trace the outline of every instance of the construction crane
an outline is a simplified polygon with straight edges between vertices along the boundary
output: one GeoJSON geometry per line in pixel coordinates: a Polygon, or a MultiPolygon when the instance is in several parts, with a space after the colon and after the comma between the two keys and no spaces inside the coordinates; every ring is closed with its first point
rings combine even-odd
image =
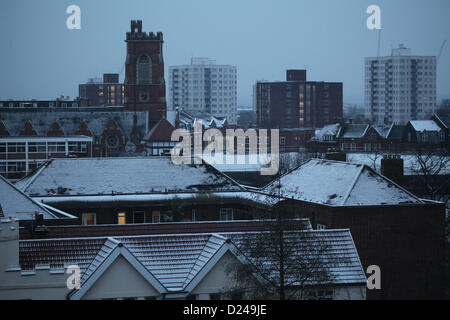
{"type": "Polygon", "coordinates": [[[441,47],[436,59],[436,63],[438,63],[444,49],[445,45],[447,41],[448,40],[444,40],[441,47]]]}

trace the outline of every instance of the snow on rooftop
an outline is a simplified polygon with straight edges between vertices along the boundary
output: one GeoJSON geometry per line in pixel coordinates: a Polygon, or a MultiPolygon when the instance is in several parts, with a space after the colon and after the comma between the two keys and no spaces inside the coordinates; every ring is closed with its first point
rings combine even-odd
{"type": "Polygon", "coordinates": [[[420,132],[427,131],[440,131],[441,129],[436,123],[435,121],[431,120],[417,120],[415,121],[410,121],[411,124],[415,130],[420,132]]]}
{"type": "Polygon", "coordinates": [[[19,183],[26,193],[33,196],[71,195],[100,195],[123,194],[160,193],[179,191],[195,192],[200,191],[237,191],[242,189],[239,185],[209,166],[205,165],[175,165],[169,157],[147,157],[145,158],[95,158],[53,159],[33,175],[19,183]]]}
{"type": "MultiPolygon", "coordinates": [[[[301,166],[280,178],[281,188],[281,195],[286,198],[292,198],[299,200],[338,206],[365,205],[400,204],[403,203],[422,203],[419,199],[400,187],[391,182],[366,166],[359,164],[317,159],[312,159],[301,166]]],[[[278,181],[276,180],[262,190],[263,193],[274,194],[278,194],[278,181]]]]}
{"type": "MultiPolygon", "coordinates": [[[[381,167],[381,159],[383,158],[382,154],[358,153],[347,153],[347,161],[354,163],[364,164],[379,172],[381,167]]],[[[417,155],[401,155],[401,157],[404,161],[404,175],[416,175],[416,172],[420,170],[420,165],[419,160],[417,155]]],[[[432,156],[427,160],[436,163],[440,162],[440,157],[436,155],[437,156],[432,156]]],[[[450,174],[450,167],[446,166],[441,170],[440,174],[450,174]]],[[[449,161],[450,157],[446,157],[447,161],[449,161]]],[[[423,159],[427,159],[426,154],[423,159]]]]}
{"type": "MultiPolygon", "coordinates": [[[[183,292],[192,281],[223,246],[239,246],[239,236],[247,233],[208,233],[204,234],[172,234],[148,236],[88,238],[69,239],[33,240],[20,241],[20,262],[22,270],[33,270],[38,265],[47,264],[52,269],[60,269],[71,264],[76,264],[80,266],[83,285],[87,280],[119,245],[120,243],[170,292],[183,292]],[[230,244],[226,243],[228,239],[232,240],[230,244]]],[[[326,250],[321,253],[329,261],[333,259],[345,259],[345,262],[330,268],[333,278],[333,283],[365,283],[366,278],[349,230],[328,230],[324,231],[308,230],[291,232],[301,233],[305,235],[302,239],[327,245],[326,250]]]]}
{"type": "Polygon", "coordinates": [[[39,213],[43,214],[44,219],[55,219],[58,217],[43,206],[33,200],[10,183],[4,178],[0,175],[0,203],[5,217],[13,217],[19,220],[34,220],[35,213],[39,213]]]}

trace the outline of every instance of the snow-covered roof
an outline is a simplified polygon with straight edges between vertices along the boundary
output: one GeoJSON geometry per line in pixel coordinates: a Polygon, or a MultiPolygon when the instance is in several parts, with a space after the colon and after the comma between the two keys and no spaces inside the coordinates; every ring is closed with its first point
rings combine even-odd
{"type": "Polygon", "coordinates": [[[42,214],[44,219],[57,219],[61,217],[69,217],[71,216],[61,212],[54,211],[53,208],[42,205],[32,199],[17,188],[0,175],[0,203],[5,217],[12,217],[18,220],[34,220],[36,212],[42,214]]]}
{"type": "Polygon", "coordinates": [[[179,119],[180,123],[182,123],[186,126],[194,127],[196,122],[201,123],[205,129],[207,129],[213,126],[217,128],[221,128],[227,124],[226,118],[221,117],[217,117],[211,114],[204,112],[197,112],[181,110],[179,114],[179,119]]]}
{"type": "Polygon", "coordinates": [[[339,123],[328,125],[320,129],[317,129],[315,132],[315,137],[313,137],[319,141],[324,141],[324,136],[336,136],[341,127],[342,126],[339,123]]]}
{"type": "Polygon", "coordinates": [[[393,124],[389,126],[373,126],[373,127],[381,137],[386,139],[388,136],[393,126],[393,124]]]}
{"type": "MultiPolygon", "coordinates": [[[[320,159],[312,159],[290,172],[280,178],[282,196],[286,198],[291,198],[299,200],[336,206],[371,205],[387,205],[409,203],[422,203],[422,201],[407,191],[386,178],[377,173],[369,167],[362,164],[358,164],[320,159]]],[[[277,179],[261,190],[264,194],[278,194],[278,180],[277,179]]]]}
{"type": "Polygon", "coordinates": [[[129,194],[134,195],[156,193],[190,192],[235,191],[244,190],[238,184],[208,165],[189,165],[183,164],[175,165],[170,157],[131,157],[129,158],[81,158],[53,159],[44,165],[33,175],[16,183],[24,192],[31,196],[45,196],[64,195],[68,196],[87,195],[112,195],[129,194]]]}
{"type": "Polygon", "coordinates": [[[415,130],[419,132],[428,131],[440,131],[441,129],[436,123],[435,121],[431,120],[417,120],[413,121],[410,121],[410,123],[414,129],[415,130]]]}
{"type": "Polygon", "coordinates": [[[340,136],[340,138],[360,138],[364,136],[368,129],[369,129],[370,125],[364,124],[346,124],[341,131],[340,136]]]}
{"type": "MultiPolygon", "coordinates": [[[[417,175],[417,172],[420,172],[421,168],[421,163],[423,164],[425,162],[429,168],[436,167],[439,163],[450,162],[450,156],[444,157],[437,155],[428,156],[426,155],[421,156],[412,154],[402,154],[401,157],[404,161],[404,175],[417,175]]],[[[374,164],[377,172],[381,167],[381,161],[384,157],[380,154],[362,153],[347,153],[347,161],[354,163],[364,164],[374,169],[374,164]]],[[[443,166],[438,175],[450,175],[450,166],[443,166]]]]}
{"type": "MultiPolygon", "coordinates": [[[[110,259],[116,250],[124,250],[136,260],[166,292],[172,293],[181,292],[190,292],[199,283],[226,252],[236,254],[240,245],[239,236],[246,233],[225,233],[221,234],[209,233],[200,234],[170,234],[142,236],[55,239],[41,240],[22,240],[19,245],[20,263],[22,270],[32,270],[41,265],[47,265],[52,270],[60,270],[69,265],[75,264],[79,266],[82,278],[81,290],[87,285],[95,273],[101,272],[99,267],[110,259]]],[[[324,231],[312,230],[291,232],[304,235],[302,239],[313,245],[325,245],[323,251],[317,253],[313,250],[307,253],[323,255],[326,261],[340,260],[343,262],[330,268],[333,284],[341,284],[366,283],[366,278],[359,257],[349,230],[328,230],[324,231]]]]}

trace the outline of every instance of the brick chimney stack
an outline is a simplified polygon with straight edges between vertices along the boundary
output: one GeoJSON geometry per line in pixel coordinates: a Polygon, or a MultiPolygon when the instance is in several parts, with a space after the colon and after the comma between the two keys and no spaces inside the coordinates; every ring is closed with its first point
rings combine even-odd
{"type": "Polygon", "coordinates": [[[402,158],[398,155],[385,155],[381,161],[381,174],[396,183],[401,186],[403,185],[404,171],[404,162],[402,158]]]}

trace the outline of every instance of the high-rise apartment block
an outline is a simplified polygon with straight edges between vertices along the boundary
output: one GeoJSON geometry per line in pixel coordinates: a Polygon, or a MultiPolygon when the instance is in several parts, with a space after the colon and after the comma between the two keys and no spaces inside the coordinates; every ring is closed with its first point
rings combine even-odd
{"type": "Polygon", "coordinates": [[[388,124],[392,123],[400,125],[404,125],[411,120],[419,120],[428,119],[436,110],[436,57],[432,56],[415,56],[411,55],[411,49],[407,48],[402,44],[398,48],[392,50],[391,56],[377,57],[370,57],[365,59],[365,117],[375,124],[388,124]]]}
{"type": "Polygon", "coordinates": [[[190,65],[173,66],[169,67],[169,83],[170,87],[169,98],[169,107],[172,111],[179,107],[189,112],[204,112],[209,113],[217,117],[226,117],[228,123],[235,124],[237,120],[237,97],[236,93],[237,77],[237,67],[229,65],[217,65],[215,60],[204,58],[192,58],[190,65]]]}

